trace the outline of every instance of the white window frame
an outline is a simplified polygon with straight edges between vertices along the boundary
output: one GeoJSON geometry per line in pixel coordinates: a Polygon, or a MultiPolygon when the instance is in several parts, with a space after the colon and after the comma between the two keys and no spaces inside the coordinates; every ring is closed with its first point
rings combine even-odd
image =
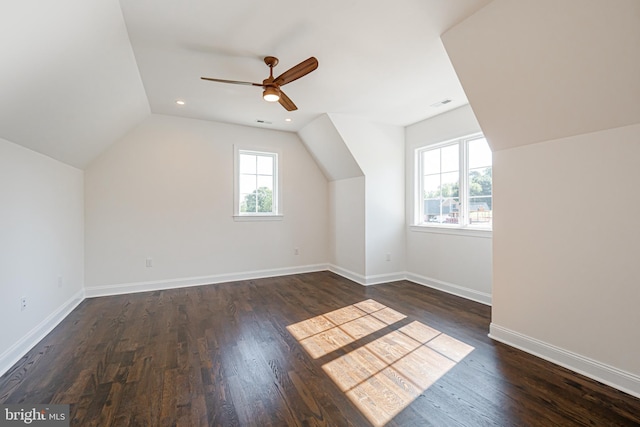
{"type": "Polygon", "coordinates": [[[235,221],[267,221],[280,220],[283,218],[282,207],[282,194],[281,173],[280,171],[282,159],[281,151],[276,149],[243,145],[234,145],[234,211],[233,216],[235,221]],[[240,192],[240,154],[251,154],[272,157],[273,161],[273,187],[272,202],[273,212],[265,213],[240,212],[240,205],[241,201],[240,192]]]}
{"type": "Polygon", "coordinates": [[[469,173],[468,142],[484,137],[483,133],[475,133],[470,135],[416,148],[414,152],[414,174],[415,178],[414,185],[414,213],[413,224],[409,227],[414,231],[421,231],[450,234],[470,235],[480,237],[492,237],[492,227],[474,225],[469,223],[469,193],[468,189],[469,173]],[[424,183],[421,157],[423,152],[435,149],[439,149],[450,145],[459,145],[459,202],[461,206],[460,213],[459,224],[435,223],[424,222],[424,183]]]}

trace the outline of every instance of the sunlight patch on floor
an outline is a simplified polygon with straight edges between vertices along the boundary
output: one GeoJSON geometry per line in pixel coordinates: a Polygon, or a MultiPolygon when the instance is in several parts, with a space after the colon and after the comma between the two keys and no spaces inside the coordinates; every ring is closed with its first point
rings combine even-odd
{"type": "MultiPolygon", "coordinates": [[[[383,426],[465,357],[475,348],[417,321],[413,321],[330,361],[323,365],[323,370],[375,426],[383,426]]],[[[317,359],[359,340],[371,334],[408,317],[373,300],[367,300],[286,327],[313,358],[317,359]]]]}
{"type": "Polygon", "coordinates": [[[288,331],[294,336],[314,359],[324,356],[355,341],[407,317],[406,316],[373,300],[367,300],[356,304],[350,305],[298,323],[287,326],[288,331]]]}

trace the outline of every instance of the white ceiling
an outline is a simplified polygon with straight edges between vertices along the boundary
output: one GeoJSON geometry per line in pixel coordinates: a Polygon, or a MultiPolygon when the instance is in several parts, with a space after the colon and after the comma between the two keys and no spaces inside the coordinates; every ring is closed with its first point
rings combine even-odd
{"type": "Polygon", "coordinates": [[[485,5],[491,0],[397,0],[390,2],[363,0],[328,0],[317,2],[294,0],[251,1],[161,0],[72,0],[25,0],[3,4],[0,16],[0,47],[4,61],[0,71],[0,136],[81,168],[152,112],[201,119],[296,131],[323,113],[354,114],[380,122],[404,126],[467,103],[466,97],[438,36],[485,5]],[[200,76],[259,82],[268,76],[268,69],[261,59],[268,54],[281,59],[273,74],[277,75],[313,55],[319,60],[319,69],[283,88],[299,109],[293,113],[261,99],[261,88],[202,81],[200,76]],[[430,105],[446,98],[453,102],[436,109],[430,105]],[[184,106],[176,105],[178,99],[186,101],[184,106]],[[270,125],[258,124],[257,120],[268,121],[270,125]]]}

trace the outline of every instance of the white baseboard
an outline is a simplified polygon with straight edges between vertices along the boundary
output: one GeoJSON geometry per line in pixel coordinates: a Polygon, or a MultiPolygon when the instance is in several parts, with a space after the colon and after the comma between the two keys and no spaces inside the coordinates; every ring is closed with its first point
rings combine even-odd
{"type": "Polygon", "coordinates": [[[622,391],[636,397],[640,398],[640,376],[635,375],[600,362],[527,336],[495,324],[491,322],[489,337],[495,340],[519,349],[583,375],[622,391]]]}
{"type": "Polygon", "coordinates": [[[403,280],[406,280],[407,276],[406,272],[395,272],[397,273],[380,274],[376,275],[372,275],[366,276],[365,281],[366,285],[373,285],[386,283],[403,280]]]}
{"type": "Polygon", "coordinates": [[[485,304],[491,305],[491,296],[470,289],[440,281],[404,272],[377,275],[365,276],[331,264],[316,264],[303,266],[214,275],[209,276],[152,281],[88,287],[78,292],[70,299],[27,334],[3,353],[0,357],[0,376],[5,373],[69,314],[76,307],[86,298],[161,290],[237,281],[329,270],[343,277],[365,286],[402,280],[407,280],[485,304]]]}
{"type": "Polygon", "coordinates": [[[405,272],[399,272],[366,276],[332,264],[318,264],[312,265],[245,272],[221,274],[217,275],[144,282],[127,283],[101,286],[90,286],[85,288],[86,297],[96,297],[179,288],[253,279],[304,273],[328,270],[364,286],[379,284],[402,280],[407,280],[452,294],[485,304],[491,305],[491,295],[453,284],[405,272]]]}
{"type": "Polygon", "coordinates": [[[328,264],[328,270],[364,286],[379,284],[402,280],[407,280],[425,286],[487,305],[492,305],[492,295],[461,286],[407,272],[400,272],[387,274],[366,276],[356,273],[332,264],[328,264]]]}
{"type": "Polygon", "coordinates": [[[411,273],[406,273],[406,279],[415,283],[436,289],[448,293],[487,305],[491,306],[492,302],[492,295],[465,287],[454,284],[431,278],[418,275],[411,273]]]}
{"type": "MultiPolygon", "coordinates": [[[[78,306],[85,298],[186,287],[210,284],[328,270],[362,285],[370,285],[400,280],[407,280],[484,304],[491,305],[491,295],[449,283],[405,272],[371,276],[364,276],[334,265],[317,264],[305,266],[216,275],[212,276],[124,284],[105,286],[89,287],[79,291],[35,327],[21,339],[0,355],[0,376],[4,374],[78,306]]],[[[636,397],[640,398],[640,377],[613,367],[491,323],[489,337],[493,339],[537,356],[615,388],[636,397]]]]}
{"type": "Polygon", "coordinates": [[[85,299],[84,289],[77,292],[68,300],[25,335],[0,355],[0,376],[3,375],[29,351],[47,335],[85,299]]]}
{"type": "Polygon", "coordinates": [[[328,270],[343,277],[355,282],[361,285],[366,285],[366,276],[351,271],[335,265],[329,264],[327,267],[328,270]]]}
{"type": "Polygon", "coordinates": [[[86,297],[95,297],[115,295],[171,289],[205,285],[261,278],[289,275],[327,270],[327,264],[311,265],[273,269],[234,273],[221,274],[217,275],[174,279],[156,281],[129,283],[100,286],[86,287],[85,290],[86,297]]]}
{"type": "Polygon", "coordinates": [[[327,265],[328,270],[364,286],[372,285],[402,280],[406,279],[406,273],[404,272],[365,276],[332,264],[327,265]]]}

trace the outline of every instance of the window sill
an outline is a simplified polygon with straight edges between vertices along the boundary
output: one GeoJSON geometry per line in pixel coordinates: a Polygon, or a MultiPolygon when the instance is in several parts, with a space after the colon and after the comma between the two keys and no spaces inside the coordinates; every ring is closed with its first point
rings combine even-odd
{"type": "Polygon", "coordinates": [[[233,216],[234,220],[238,222],[255,221],[279,221],[283,220],[283,214],[255,215],[237,215],[237,214],[233,216]]]}
{"type": "Polygon", "coordinates": [[[421,232],[439,234],[444,234],[464,236],[470,237],[487,238],[492,239],[492,229],[484,229],[468,227],[455,227],[424,225],[410,225],[409,229],[414,232],[421,232]]]}

